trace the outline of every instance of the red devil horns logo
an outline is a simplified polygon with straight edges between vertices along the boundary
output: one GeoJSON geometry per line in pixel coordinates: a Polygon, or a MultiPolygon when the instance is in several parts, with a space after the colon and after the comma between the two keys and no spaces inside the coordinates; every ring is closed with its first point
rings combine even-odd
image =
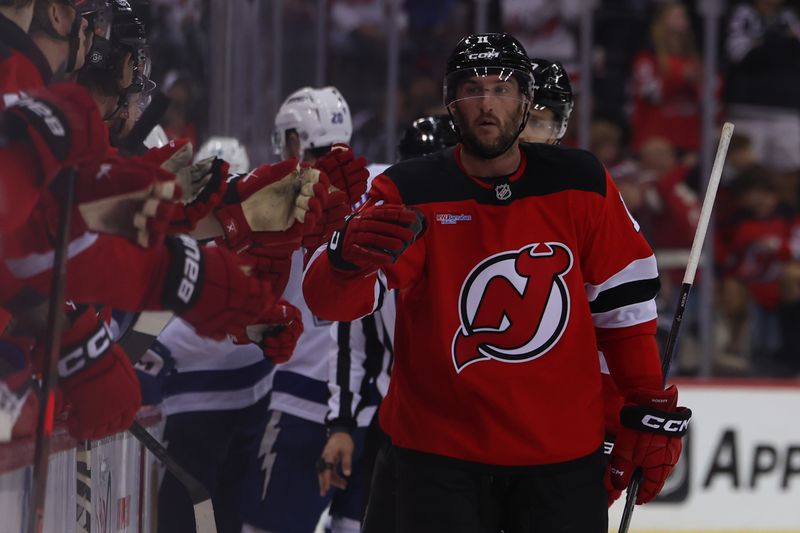
{"type": "Polygon", "coordinates": [[[567,325],[570,306],[569,293],[563,277],[572,267],[573,257],[569,248],[562,243],[548,242],[529,245],[517,251],[504,252],[485,259],[471,271],[461,288],[459,310],[461,324],[454,336],[452,344],[452,357],[457,372],[476,362],[492,359],[510,363],[530,361],[546,353],[559,339],[567,325]]]}

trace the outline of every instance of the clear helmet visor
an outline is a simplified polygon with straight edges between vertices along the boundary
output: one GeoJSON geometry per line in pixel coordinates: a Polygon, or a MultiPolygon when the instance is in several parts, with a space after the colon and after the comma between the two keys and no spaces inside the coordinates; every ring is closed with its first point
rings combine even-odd
{"type": "Polygon", "coordinates": [[[444,86],[444,102],[446,106],[450,107],[454,104],[478,98],[492,98],[511,103],[511,101],[529,103],[533,95],[533,78],[530,73],[515,69],[500,67],[480,67],[459,70],[446,75],[444,86]]]}
{"type": "Polygon", "coordinates": [[[525,127],[520,136],[521,141],[533,143],[553,143],[560,138],[561,128],[561,122],[552,110],[543,106],[534,104],[530,109],[528,119],[525,127]]]}
{"type": "Polygon", "coordinates": [[[133,63],[133,76],[131,85],[126,89],[127,94],[141,93],[140,104],[145,108],[150,102],[152,92],[156,89],[156,84],[151,80],[150,76],[152,65],[149,49],[147,46],[139,46],[131,52],[131,59],[133,63]]]}

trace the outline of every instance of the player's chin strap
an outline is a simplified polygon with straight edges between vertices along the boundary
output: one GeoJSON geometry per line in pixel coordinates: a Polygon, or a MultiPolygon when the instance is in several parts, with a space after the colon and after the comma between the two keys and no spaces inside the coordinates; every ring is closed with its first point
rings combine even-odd
{"type": "MultiPolygon", "coordinates": [[[[525,108],[523,114],[523,118],[516,134],[504,148],[495,156],[486,159],[493,159],[505,153],[516,142],[520,135],[524,130],[527,123],[531,105],[530,99],[525,103],[525,108]]],[[[446,108],[449,116],[453,125],[453,128],[460,142],[463,142],[460,129],[457,124],[449,105],[447,105],[446,108]]],[[[455,102],[451,102],[452,105],[455,102]]]]}

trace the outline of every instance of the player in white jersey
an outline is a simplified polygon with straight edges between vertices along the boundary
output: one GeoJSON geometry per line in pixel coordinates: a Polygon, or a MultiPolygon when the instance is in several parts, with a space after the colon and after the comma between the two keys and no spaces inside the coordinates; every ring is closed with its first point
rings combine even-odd
{"type": "MultiPolygon", "coordinates": [[[[255,344],[239,345],[230,340],[217,341],[199,336],[188,323],[175,316],[135,366],[142,385],[144,403],[159,403],[166,418],[164,437],[168,451],[175,458],[208,489],[212,497],[218,531],[236,533],[241,529],[241,500],[249,457],[257,448],[266,423],[265,415],[274,365],[255,344]]],[[[195,526],[192,504],[182,484],[167,471],[159,489],[158,531],[172,533],[195,532],[195,526]]],[[[197,160],[213,155],[230,162],[230,170],[235,173],[247,172],[249,165],[246,149],[234,138],[212,138],[203,145],[196,155],[197,160]]]]}
{"type": "MultiPolygon", "coordinates": [[[[291,275],[283,297],[302,311],[305,329],[298,342],[292,360],[275,367],[268,420],[255,461],[257,465],[249,471],[243,511],[245,524],[242,532],[297,533],[312,533],[321,515],[334,497],[330,492],[322,495],[318,489],[315,465],[326,439],[326,415],[328,411],[328,388],[329,364],[327,354],[330,342],[330,322],[323,322],[312,315],[304,302],[301,289],[303,262],[303,253],[299,250],[293,254],[291,275]]],[[[275,146],[283,158],[298,157],[305,163],[312,163],[330,151],[333,145],[349,143],[352,132],[352,121],[347,103],[335,87],[315,88],[305,87],[291,94],[280,108],[275,120],[275,146]]],[[[354,493],[353,488],[336,495],[332,506],[334,510],[341,508],[354,493]]],[[[356,493],[359,506],[362,501],[356,493]]]]}

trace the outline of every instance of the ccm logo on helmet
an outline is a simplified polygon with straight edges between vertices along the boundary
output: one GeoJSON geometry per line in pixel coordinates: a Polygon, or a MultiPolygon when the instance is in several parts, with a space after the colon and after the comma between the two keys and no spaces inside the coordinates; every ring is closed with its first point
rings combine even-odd
{"type": "Polygon", "coordinates": [[[485,59],[492,59],[500,57],[500,53],[494,50],[486,52],[468,54],[468,60],[485,59]]]}

